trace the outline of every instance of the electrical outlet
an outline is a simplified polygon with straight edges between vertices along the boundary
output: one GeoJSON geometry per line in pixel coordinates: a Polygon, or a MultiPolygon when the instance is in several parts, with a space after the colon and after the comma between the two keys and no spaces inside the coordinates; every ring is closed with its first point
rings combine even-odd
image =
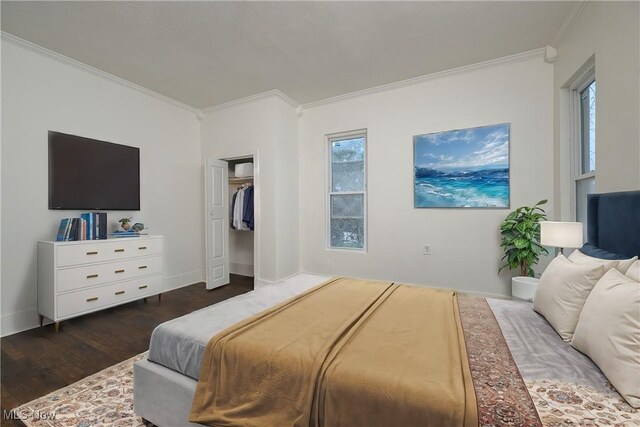
{"type": "Polygon", "coordinates": [[[431,255],[431,246],[429,244],[425,244],[423,247],[423,255],[431,255]]]}

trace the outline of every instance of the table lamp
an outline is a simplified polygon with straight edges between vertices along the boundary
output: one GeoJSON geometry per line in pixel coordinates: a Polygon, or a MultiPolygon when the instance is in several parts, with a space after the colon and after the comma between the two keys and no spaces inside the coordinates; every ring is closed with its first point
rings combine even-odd
{"type": "Polygon", "coordinates": [[[572,248],[580,248],[583,244],[583,224],[580,222],[540,221],[541,231],[540,241],[542,245],[547,246],[556,247],[556,256],[559,248],[559,253],[563,253],[563,248],[567,247],[572,248]]]}

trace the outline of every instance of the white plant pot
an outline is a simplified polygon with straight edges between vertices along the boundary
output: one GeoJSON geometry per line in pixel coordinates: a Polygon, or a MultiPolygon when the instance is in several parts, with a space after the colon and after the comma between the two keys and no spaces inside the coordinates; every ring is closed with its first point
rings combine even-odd
{"type": "Polygon", "coordinates": [[[533,277],[523,276],[512,277],[512,297],[517,300],[533,301],[538,283],[539,279],[533,277]]]}

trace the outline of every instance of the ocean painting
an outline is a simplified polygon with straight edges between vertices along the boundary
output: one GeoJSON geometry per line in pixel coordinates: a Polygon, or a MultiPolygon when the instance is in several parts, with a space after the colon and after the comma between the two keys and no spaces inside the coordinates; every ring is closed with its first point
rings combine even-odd
{"type": "Polygon", "coordinates": [[[509,208],[510,203],[509,182],[509,152],[510,124],[500,124],[414,136],[414,207],[419,208],[509,208]]]}

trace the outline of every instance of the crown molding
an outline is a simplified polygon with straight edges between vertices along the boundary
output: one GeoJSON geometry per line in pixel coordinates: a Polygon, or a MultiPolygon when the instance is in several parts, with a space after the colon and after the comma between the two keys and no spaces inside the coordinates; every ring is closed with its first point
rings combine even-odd
{"type": "MultiPolygon", "coordinates": [[[[224,103],[200,109],[193,107],[144,87],[53,51],[3,31],[0,31],[2,40],[43,55],[85,71],[107,80],[163,101],[186,110],[196,115],[199,120],[207,113],[275,96],[286,102],[296,109],[298,116],[302,116],[304,109],[310,108],[352,98],[398,88],[436,79],[465,73],[506,64],[524,61],[539,57],[545,57],[546,48],[537,49],[465,66],[417,77],[344,94],[304,104],[300,104],[280,90],[275,89],[224,103]]],[[[556,37],[553,44],[560,43],[562,38],[564,38],[586,6],[587,2],[583,1],[571,12],[561,29],[561,37],[556,37]]]]}
{"type": "Polygon", "coordinates": [[[6,32],[0,31],[1,39],[15,45],[43,55],[65,64],[70,65],[94,75],[144,94],[155,98],[186,110],[197,115],[200,110],[154,91],[141,86],[86,64],[63,55],[31,42],[25,40],[6,32]]]}
{"type": "Polygon", "coordinates": [[[442,78],[471,72],[492,67],[520,62],[537,58],[545,58],[546,47],[537,49],[482,62],[465,66],[408,79],[366,89],[332,97],[322,100],[316,101],[300,105],[304,109],[324,105],[344,100],[385,91],[413,85],[424,82],[442,78]]]}
{"type": "Polygon", "coordinates": [[[554,48],[550,46],[546,46],[545,48],[544,59],[546,63],[552,64],[556,61],[557,57],[557,49],[554,48]]]}
{"type": "Polygon", "coordinates": [[[299,104],[294,100],[282,92],[276,89],[264,92],[263,92],[243,98],[227,102],[220,104],[213,105],[202,109],[202,113],[205,114],[222,109],[224,109],[235,106],[275,96],[278,97],[288,103],[294,108],[298,108],[299,104]]]}
{"type": "Polygon", "coordinates": [[[565,18],[556,34],[555,35],[552,42],[551,42],[550,46],[557,48],[565,39],[574,26],[578,19],[586,8],[588,1],[581,1],[576,4],[565,18]]]}

